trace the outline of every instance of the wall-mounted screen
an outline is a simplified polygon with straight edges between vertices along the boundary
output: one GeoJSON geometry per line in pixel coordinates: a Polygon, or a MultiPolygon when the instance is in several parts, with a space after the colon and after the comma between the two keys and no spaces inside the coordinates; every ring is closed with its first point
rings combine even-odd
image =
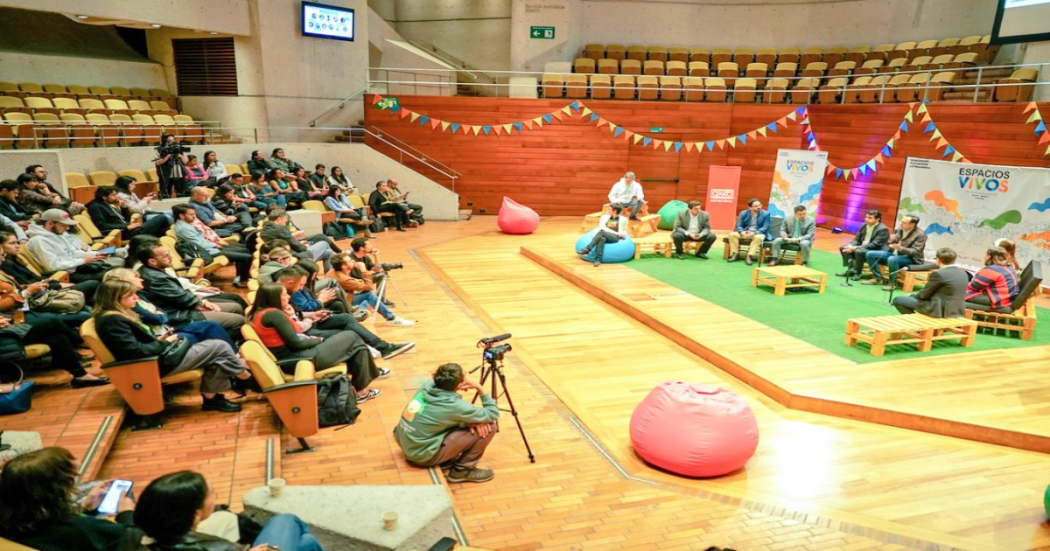
{"type": "Polygon", "coordinates": [[[1002,44],[1050,40],[1050,0],[999,0],[999,5],[991,40],[992,44],[1002,44]]]}
{"type": "Polygon", "coordinates": [[[353,41],[355,34],[355,13],[353,9],[313,3],[303,1],[302,6],[302,35],[307,36],[349,41],[353,41]]]}

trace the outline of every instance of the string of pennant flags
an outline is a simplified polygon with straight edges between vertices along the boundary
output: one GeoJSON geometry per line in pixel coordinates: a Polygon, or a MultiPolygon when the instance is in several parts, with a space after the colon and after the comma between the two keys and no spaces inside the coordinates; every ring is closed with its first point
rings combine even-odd
{"type": "MultiPolygon", "coordinates": [[[[499,136],[536,130],[569,117],[577,117],[632,143],[656,149],[693,152],[694,148],[698,153],[746,146],[794,123],[799,124],[809,150],[821,151],[820,143],[812,127],[807,106],[801,106],[770,122],[750,131],[715,140],[695,141],[682,141],[666,140],[626,129],[606,119],[580,101],[574,101],[549,113],[517,122],[486,125],[465,124],[442,120],[417,113],[400,105],[396,100],[390,100],[376,94],[373,103],[376,108],[389,110],[391,114],[436,131],[478,136],[499,136]]],[[[828,162],[826,174],[835,178],[849,180],[875,173],[890,159],[903,135],[913,131],[915,127],[922,126],[922,132],[941,154],[943,158],[966,163],[973,162],[955,148],[938,127],[924,103],[911,103],[894,133],[874,156],[853,167],[840,167],[828,162]]],[[[1027,123],[1036,123],[1035,132],[1041,144],[1050,144],[1050,133],[1036,104],[1032,101],[1025,110],[1025,114],[1031,113],[1027,123]]],[[[1050,154],[1049,145],[1044,155],[1050,154]]]]}

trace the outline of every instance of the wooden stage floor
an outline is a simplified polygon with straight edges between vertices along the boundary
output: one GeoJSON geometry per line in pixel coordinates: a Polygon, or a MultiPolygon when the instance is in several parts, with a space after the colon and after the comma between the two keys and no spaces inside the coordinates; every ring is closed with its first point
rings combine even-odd
{"type": "MultiPolygon", "coordinates": [[[[579,234],[578,218],[545,218],[537,235],[511,237],[493,230],[416,251],[494,331],[514,333],[514,352],[559,398],[629,474],[693,492],[830,518],[838,522],[913,538],[920,544],[967,549],[1030,549],[1050,546],[1041,499],[1050,475],[1050,430],[1045,425],[1050,394],[1042,378],[1050,361],[1050,346],[941,356],[924,363],[887,361],[860,366],[675,289],[622,265],[603,265],[599,270],[576,259],[572,246],[579,234]],[[632,411],[652,387],[668,379],[720,385],[746,396],[759,420],[762,437],[757,454],[742,471],[714,480],[687,480],[646,466],[631,450],[627,428],[632,411]]],[[[822,247],[834,251],[840,237],[824,233],[822,247]]],[[[739,284],[750,285],[750,271],[742,266],[739,284]]]]}

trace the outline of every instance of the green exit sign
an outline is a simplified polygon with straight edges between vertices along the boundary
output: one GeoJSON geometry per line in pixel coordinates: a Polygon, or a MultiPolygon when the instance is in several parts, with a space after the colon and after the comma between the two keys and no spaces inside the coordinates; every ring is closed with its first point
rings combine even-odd
{"type": "Polygon", "coordinates": [[[650,132],[653,133],[663,133],[663,127],[650,127],[650,132]]]}
{"type": "Polygon", "coordinates": [[[555,28],[547,26],[531,26],[530,31],[530,38],[535,39],[555,39],[555,28]]]}

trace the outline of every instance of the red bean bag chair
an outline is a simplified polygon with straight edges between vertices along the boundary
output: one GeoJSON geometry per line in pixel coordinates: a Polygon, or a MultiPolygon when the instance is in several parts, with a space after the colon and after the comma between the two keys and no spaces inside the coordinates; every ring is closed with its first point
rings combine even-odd
{"type": "Polygon", "coordinates": [[[714,477],[730,473],[743,467],[756,451],[759,439],[758,426],[752,411],[744,399],[736,393],[714,386],[679,382],[665,382],[652,390],[633,412],[630,424],[630,435],[635,451],[648,463],[678,474],[694,477],[714,477]]]}
{"type": "Polygon", "coordinates": [[[513,234],[529,234],[537,229],[539,222],[539,215],[532,209],[526,206],[522,205],[507,197],[503,197],[503,202],[498,215],[498,226],[504,233],[513,234]]]}

